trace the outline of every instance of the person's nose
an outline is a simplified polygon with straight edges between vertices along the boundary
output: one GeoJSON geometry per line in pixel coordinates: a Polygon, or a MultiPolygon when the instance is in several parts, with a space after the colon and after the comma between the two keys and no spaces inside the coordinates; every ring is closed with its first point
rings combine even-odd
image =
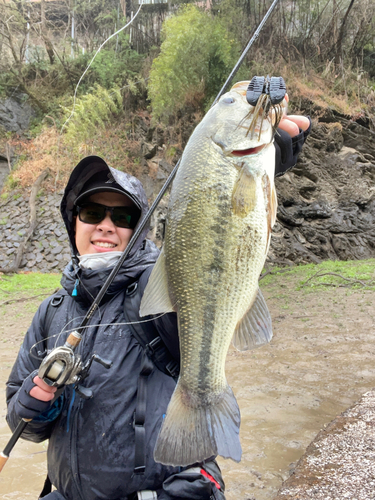
{"type": "Polygon", "coordinates": [[[113,233],[116,231],[116,227],[113,222],[110,216],[110,213],[108,212],[107,211],[106,216],[97,226],[97,229],[100,231],[108,233],[113,233]]]}

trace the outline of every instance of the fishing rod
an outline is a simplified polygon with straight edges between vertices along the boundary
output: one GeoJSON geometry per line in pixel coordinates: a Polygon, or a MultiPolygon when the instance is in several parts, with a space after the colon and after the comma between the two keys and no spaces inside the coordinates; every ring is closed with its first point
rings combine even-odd
{"type": "MultiPolygon", "coordinates": [[[[163,196],[171,184],[177,172],[181,159],[176,164],[147,213],[141,221],[128,244],[94,300],[79,327],[70,333],[64,345],[56,348],[43,359],[39,369],[38,376],[51,386],[61,386],[69,384],[75,384],[75,390],[85,399],[92,397],[92,391],[79,385],[82,380],[87,377],[93,360],[99,363],[107,369],[111,367],[112,362],[101,358],[97,355],[93,355],[87,363],[83,364],[79,355],[75,355],[75,351],[80,343],[87,325],[98,308],[103,297],[149,221],[163,196]]],[[[261,30],[276,6],[279,0],[274,0],[257,29],[244,50],[211,106],[212,107],[216,104],[235,75],[249,50],[258,37],[261,30]]],[[[1,472],[13,448],[28,424],[32,420],[22,419],[15,430],[5,448],[0,454],[0,472],[1,472]]]]}
{"type": "Polygon", "coordinates": [[[277,4],[279,0],[274,0],[258,27],[254,34],[248,43],[237,62],[232,71],[228,77],[214,101],[211,107],[215,105],[221,96],[224,92],[226,88],[232,80],[237,72],[252,45],[257,39],[264,25],[272,13],[277,4]]]}

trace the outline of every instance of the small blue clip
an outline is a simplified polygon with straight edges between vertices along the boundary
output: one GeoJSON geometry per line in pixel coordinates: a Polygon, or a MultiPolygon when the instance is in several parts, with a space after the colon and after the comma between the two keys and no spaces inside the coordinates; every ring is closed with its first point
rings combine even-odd
{"type": "Polygon", "coordinates": [[[77,291],[77,287],[79,283],[79,279],[76,279],[74,288],[72,294],[73,297],[76,297],[78,295],[77,291]]]}
{"type": "Polygon", "coordinates": [[[75,392],[75,387],[74,385],[73,390],[72,397],[69,406],[67,417],[67,427],[66,431],[68,434],[69,430],[70,424],[70,419],[71,413],[75,398],[76,390],[75,392]]]}

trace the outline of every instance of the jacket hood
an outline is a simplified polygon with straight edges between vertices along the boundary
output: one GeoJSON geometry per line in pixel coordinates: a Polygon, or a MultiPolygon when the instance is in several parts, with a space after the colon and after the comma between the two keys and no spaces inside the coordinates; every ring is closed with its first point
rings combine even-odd
{"type": "MultiPolygon", "coordinates": [[[[72,172],[64,192],[61,204],[60,209],[68,234],[71,246],[73,257],[76,257],[78,253],[75,243],[74,203],[82,191],[82,189],[87,182],[101,172],[107,171],[123,189],[125,193],[141,211],[141,216],[134,230],[135,231],[149,210],[146,194],[140,181],[131,175],[108,166],[106,162],[101,158],[97,156],[88,156],[81,160],[77,165],[72,172]]],[[[135,254],[142,244],[149,230],[149,224],[146,225],[130,253],[129,257],[135,254]]]]}

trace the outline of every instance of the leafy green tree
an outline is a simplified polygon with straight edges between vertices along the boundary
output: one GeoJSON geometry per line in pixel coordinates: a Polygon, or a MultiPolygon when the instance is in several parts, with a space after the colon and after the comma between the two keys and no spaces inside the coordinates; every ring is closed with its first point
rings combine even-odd
{"type": "Polygon", "coordinates": [[[148,94],[152,104],[153,113],[155,117],[165,119],[190,105],[195,109],[207,106],[220,89],[238,57],[239,49],[234,39],[230,37],[220,20],[192,5],[188,5],[181,8],[176,15],[166,20],[163,26],[163,41],[160,54],[153,62],[150,74],[148,94]]]}

